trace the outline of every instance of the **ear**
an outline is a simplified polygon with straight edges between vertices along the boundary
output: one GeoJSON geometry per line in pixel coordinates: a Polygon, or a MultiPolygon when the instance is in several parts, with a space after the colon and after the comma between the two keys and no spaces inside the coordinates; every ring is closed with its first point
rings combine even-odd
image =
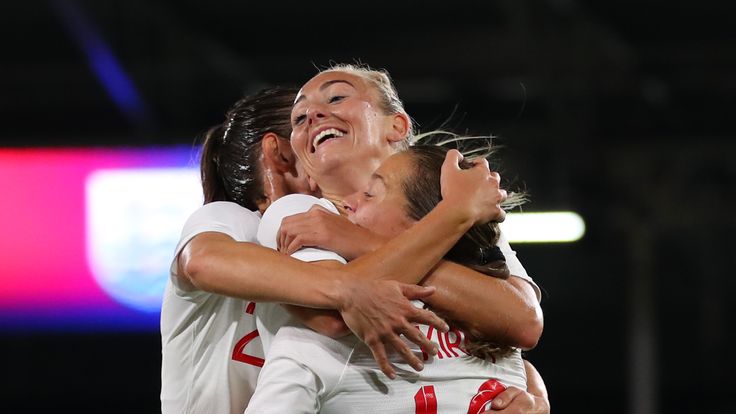
{"type": "Polygon", "coordinates": [[[274,133],[270,132],[265,134],[261,142],[261,146],[263,157],[264,167],[283,173],[291,171],[294,167],[295,158],[292,150],[289,141],[280,137],[274,133]]]}
{"type": "Polygon", "coordinates": [[[316,182],[311,176],[307,176],[307,178],[310,190],[314,194],[321,194],[320,190],[316,182]]]}
{"type": "Polygon", "coordinates": [[[411,126],[411,122],[407,114],[403,113],[397,113],[392,115],[391,116],[391,128],[387,138],[391,142],[398,142],[402,141],[406,139],[409,133],[411,126]]]}

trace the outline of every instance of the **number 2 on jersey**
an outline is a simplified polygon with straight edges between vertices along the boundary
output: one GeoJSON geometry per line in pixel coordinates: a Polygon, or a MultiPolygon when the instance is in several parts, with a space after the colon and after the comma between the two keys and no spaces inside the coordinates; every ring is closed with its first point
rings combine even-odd
{"type": "MultiPolygon", "coordinates": [[[[262,367],[265,362],[263,358],[258,357],[246,354],[244,351],[246,345],[259,336],[259,331],[254,330],[243,337],[237,342],[233,350],[232,359],[238,361],[251,365],[262,367]]],[[[255,303],[250,301],[246,307],[245,312],[252,315],[255,309],[255,303]]]]}

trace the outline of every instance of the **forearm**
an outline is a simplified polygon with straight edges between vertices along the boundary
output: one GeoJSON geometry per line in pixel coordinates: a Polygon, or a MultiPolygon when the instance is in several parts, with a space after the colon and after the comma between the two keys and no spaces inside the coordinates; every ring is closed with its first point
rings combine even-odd
{"type": "Polygon", "coordinates": [[[540,398],[546,402],[547,406],[549,406],[549,401],[547,389],[542,377],[534,366],[528,361],[524,360],[525,369],[527,377],[527,391],[531,394],[538,398],[540,398]]]}
{"type": "Polygon", "coordinates": [[[376,250],[348,263],[347,267],[351,272],[365,277],[390,279],[413,284],[421,282],[427,286],[435,286],[438,290],[426,300],[432,308],[440,312],[448,319],[464,322],[464,327],[480,337],[508,345],[529,349],[534,347],[539,339],[543,325],[541,309],[533,291],[526,281],[513,277],[507,281],[487,276],[457,264],[440,260],[472,223],[464,222],[448,214],[441,203],[429,214],[409,229],[376,250]]]}
{"type": "MultiPolygon", "coordinates": [[[[287,305],[283,305],[288,312],[299,320],[307,327],[321,334],[334,338],[339,338],[351,333],[349,328],[338,311],[330,309],[317,309],[303,306],[287,305]]],[[[311,262],[312,265],[323,268],[341,268],[343,265],[335,261],[330,260],[326,261],[311,262]]]]}
{"type": "Polygon", "coordinates": [[[423,286],[435,286],[436,292],[426,299],[427,304],[448,319],[461,322],[464,329],[476,336],[502,344],[528,349],[533,348],[541,335],[543,324],[542,313],[533,291],[526,281],[513,276],[507,280],[500,279],[481,274],[465,267],[448,261],[442,261],[422,282],[423,286]]]}
{"type": "Polygon", "coordinates": [[[474,223],[468,218],[461,216],[452,211],[451,207],[441,202],[429,214],[398,236],[388,241],[379,248],[348,263],[346,267],[352,273],[365,277],[379,279],[390,279],[413,284],[418,283],[441,259],[454,245],[457,241],[474,223]]]}
{"type": "Polygon", "coordinates": [[[201,290],[254,301],[284,303],[317,308],[335,308],[338,301],[337,296],[344,273],[334,269],[316,266],[291,258],[275,251],[252,243],[237,242],[222,233],[211,232],[200,234],[187,244],[180,254],[178,262],[179,275],[185,277],[195,286],[201,290]]]}
{"type": "Polygon", "coordinates": [[[317,309],[299,306],[289,305],[284,305],[288,312],[299,320],[307,327],[321,334],[334,338],[339,338],[351,333],[349,328],[342,318],[339,312],[335,310],[323,309],[317,309]]]}

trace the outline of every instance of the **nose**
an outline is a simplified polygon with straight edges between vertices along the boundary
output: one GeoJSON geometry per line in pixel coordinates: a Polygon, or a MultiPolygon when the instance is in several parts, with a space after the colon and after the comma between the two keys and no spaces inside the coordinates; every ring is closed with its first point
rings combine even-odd
{"type": "Polygon", "coordinates": [[[306,112],[307,118],[310,124],[312,124],[323,118],[327,117],[326,111],[323,105],[319,103],[315,103],[309,107],[306,112]]]}
{"type": "Polygon", "coordinates": [[[343,202],[343,206],[348,215],[349,216],[357,212],[358,202],[357,204],[358,197],[355,195],[358,193],[354,193],[344,198],[343,202]]]}

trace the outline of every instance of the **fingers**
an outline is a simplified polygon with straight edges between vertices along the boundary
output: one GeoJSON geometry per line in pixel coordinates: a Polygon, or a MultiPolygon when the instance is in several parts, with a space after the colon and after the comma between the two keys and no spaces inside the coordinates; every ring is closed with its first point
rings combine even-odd
{"type": "Polygon", "coordinates": [[[472,161],[474,162],[472,168],[487,170],[486,171],[490,172],[490,166],[488,160],[485,158],[480,157],[472,161]]]}
{"type": "Polygon", "coordinates": [[[433,312],[429,310],[425,309],[417,309],[415,314],[407,318],[411,323],[415,323],[427,325],[432,326],[436,329],[444,333],[449,331],[449,325],[441,318],[433,312]]]}
{"type": "Polygon", "coordinates": [[[286,246],[282,246],[279,250],[286,254],[290,256],[291,255],[299,250],[303,247],[303,242],[301,237],[297,236],[287,241],[286,246]]]}
{"type": "Polygon", "coordinates": [[[441,168],[441,173],[445,174],[451,170],[460,170],[459,163],[464,159],[463,155],[459,151],[455,149],[451,149],[446,153],[445,160],[441,168]]]}
{"type": "MultiPolygon", "coordinates": [[[[449,325],[432,311],[424,309],[416,309],[413,315],[411,315],[407,318],[409,322],[423,324],[432,326],[442,332],[449,332],[449,325]]],[[[431,286],[421,286],[417,285],[401,284],[400,287],[404,296],[408,299],[412,300],[425,298],[435,292],[436,288],[431,286]]]]}
{"type": "Polygon", "coordinates": [[[376,339],[370,339],[365,341],[371,351],[375,360],[378,364],[381,370],[385,375],[391,379],[395,379],[396,375],[395,371],[389,361],[385,350],[384,345],[380,340],[376,339]]]}
{"type": "Polygon", "coordinates": [[[418,327],[412,327],[403,333],[408,340],[417,345],[425,352],[430,355],[437,355],[438,351],[437,345],[429,340],[422,332],[418,327]]]}
{"type": "MultiPolygon", "coordinates": [[[[423,370],[424,365],[422,361],[416,356],[402,339],[397,335],[392,335],[388,341],[393,348],[397,351],[403,360],[411,366],[414,370],[419,371],[423,370]]],[[[413,326],[411,329],[414,330],[413,326]]]]}
{"type": "Polygon", "coordinates": [[[492,410],[499,410],[506,409],[509,405],[522,391],[522,390],[516,387],[511,386],[494,398],[492,402],[492,410]]]}
{"type": "Polygon", "coordinates": [[[406,298],[411,300],[416,299],[421,299],[425,298],[429,296],[435,292],[436,288],[432,286],[424,286],[408,284],[403,284],[403,282],[400,286],[402,293],[406,298]]]}

